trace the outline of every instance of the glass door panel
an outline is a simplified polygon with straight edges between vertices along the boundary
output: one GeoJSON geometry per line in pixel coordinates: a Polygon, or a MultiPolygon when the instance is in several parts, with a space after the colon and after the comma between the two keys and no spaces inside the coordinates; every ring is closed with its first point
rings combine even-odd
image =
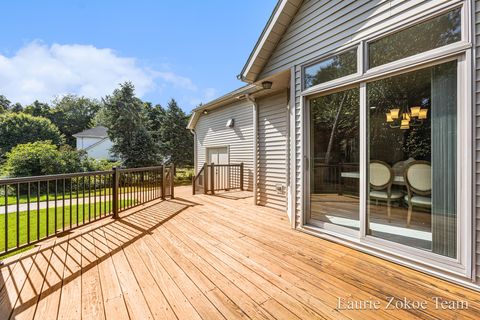
{"type": "Polygon", "coordinates": [[[310,222],[319,222],[333,224],[352,229],[359,230],[359,92],[359,88],[354,88],[311,99],[309,100],[310,110],[310,179],[309,218],[310,222]]]}
{"type": "Polygon", "coordinates": [[[455,61],[372,82],[367,84],[368,133],[369,137],[368,146],[369,158],[368,171],[369,181],[368,202],[368,223],[367,234],[409,246],[422,249],[453,258],[457,257],[456,173],[457,105],[457,62],[455,61]]]}

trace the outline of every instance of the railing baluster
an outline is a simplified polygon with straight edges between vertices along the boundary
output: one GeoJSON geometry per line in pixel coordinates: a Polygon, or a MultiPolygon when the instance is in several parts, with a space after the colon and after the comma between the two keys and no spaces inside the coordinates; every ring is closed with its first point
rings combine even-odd
{"type": "Polygon", "coordinates": [[[104,216],[107,216],[107,184],[107,177],[106,173],[103,177],[103,181],[104,195],[104,216]]]}
{"type": "Polygon", "coordinates": [[[91,203],[92,205],[91,196],[91,178],[92,177],[88,176],[88,220],[90,223],[91,219],[91,203]]]}
{"type": "Polygon", "coordinates": [[[96,187],[96,175],[93,176],[94,181],[93,179],[94,191],[94,220],[98,219],[97,218],[96,209],[96,200],[97,196],[96,187]]]}
{"type": "Polygon", "coordinates": [[[8,186],[7,183],[4,187],[5,205],[4,215],[5,219],[4,221],[5,227],[5,250],[3,251],[7,252],[8,250],[8,216],[9,218],[8,207],[9,204],[8,199],[8,186]]]}
{"type": "Polygon", "coordinates": [[[59,180],[55,179],[55,184],[54,201],[55,201],[54,206],[54,233],[57,233],[58,226],[57,221],[57,211],[58,193],[58,181],[59,180]]]}
{"type": "Polygon", "coordinates": [[[65,177],[63,180],[62,197],[62,231],[65,231],[65,195],[65,186],[66,188],[65,177]]]}
{"type": "Polygon", "coordinates": [[[46,236],[50,235],[49,234],[49,180],[47,180],[46,183],[46,236]]]}
{"type": "Polygon", "coordinates": [[[82,179],[82,189],[83,187],[82,200],[83,204],[82,211],[82,224],[85,223],[85,198],[86,194],[85,185],[85,176],[83,176],[82,179]]]}
{"type": "Polygon", "coordinates": [[[69,211],[69,224],[70,230],[72,227],[72,212],[73,208],[72,197],[72,191],[73,181],[71,177],[70,180],[69,197],[70,204],[69,211]]]}
{"type": "Polygon", "coordinates": [[[77,177],[76,180],[76,213],[76,226],[80,225],[79,224],[79,177],[77,177]]]}
{"type": "Polygon", "coordinates": [[[28,182],[27,187],[27,243],[30,244],[30,206],[30,198],[31,186],[30,182],[28,182]]]}
{"type": "Polygon", "coordinates": [[[41,186],[40,181],[38,181],[37,186],[37,242],[40,238],[40,192],[41,186]]]}

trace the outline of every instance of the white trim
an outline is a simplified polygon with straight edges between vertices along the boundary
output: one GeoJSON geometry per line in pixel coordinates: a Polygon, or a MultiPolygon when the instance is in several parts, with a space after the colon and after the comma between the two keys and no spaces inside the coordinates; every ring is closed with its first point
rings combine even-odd
{"type": "MultiPolygon", "coordinates": [[[[468,69],[470,73],[471,91],[469,95],[472,108],[471,112],[475,115],[477,112],[476,87],[476,79],[475,79],[477,67],[475,56],[477,54],[475,30],[476,22],[475,23],[476,15],[471,13],[476,12],[476,2],[468,0],[465,6],[469,8],[468,9],[470,26],[468,28],[470,33],[469,38],[472,43],[472,48],[469,61],[472,66],[468,69]]],[[[470,253],[471,255],[472,279],[476,279],[478,273],[476,260],[477,254],[476,246],[478,246],[476,232],[477,222],[476,215],[477,201],[475,195],[477,194],[476,179],[476,166],[475,152],[472,152],[470,160],[472,161],[472,165],[470,169],[472,172],[471,178],[472,210],[472,215],[471,219],[472,227],[471,226],[472,247],[470,253]]],[[[476,138],[473,134],[473,130],[477,129],[477,123],[476,116],[471,116],[472,136],[471,146],[472,150],[476,150],[476,138]]]]}
{"type": "Polygon", "coordinates": [[[256,45],[252,54],[249,58],[246,65],[242,71],[241,76],[244,80],[247,76],[245,76],[249,73],[251,68],[257,59],[257,58],[273,28],[276,24],[286,5],[289,0],[281,0],[271,20],[266,28],[263,33],[263,34],[256,45]]]}
{"type": "Polygon", "coordinates": [[[407,70],[430,63],[434,60],[442,58],[446,58],[455,56],[464,52],[472,47],[471,43],[461,42],[458,42],[439,48],[431,50],[425,53],[422,53],[370,69],[361,75],[351,75],[311,87],[301,92],[301,96],[309,96],[315,94],[319,94],[331,90],[335,90],[342,86],[352,85],[358,83],[366,81],[371,81],[376,79],[385,77],[385,75],[390,74],[404,73],[407,70]]]}
{"type": "Polygon", "coordinates": [[[295,67],[292,67],[290,71],[290,97],[288,115],[288,139],[287,143],[289,147],[288,150],[287,159],[289,167],[287,177],[288,181],[287,186],[287,212],[290,219],[291,228],[295,228],[296,224],[296,212],[295,208],[296,200],[296,156],[295,152],[296,140],[296,123],[295,118],[296,102],[295,77],[296,79],[295,67]]]}
{"type": "Polygon", "coordinates": [[[362,213],[367,213],[367,197],[368,183],[367,174],[368,144],[367,146],[368,138],[368,134],[367,127],[368,129],[367,90],[366,83],[364,82],[360,84],[360,95],[359,93],[360,101],[360,124],[359,132],[360,136],[359,138],[360,144],[360,178],[359,182],[360,210],[359,216],[360,228],[360,238],[365,239],[367,232],[367,215],[362,213]]]}

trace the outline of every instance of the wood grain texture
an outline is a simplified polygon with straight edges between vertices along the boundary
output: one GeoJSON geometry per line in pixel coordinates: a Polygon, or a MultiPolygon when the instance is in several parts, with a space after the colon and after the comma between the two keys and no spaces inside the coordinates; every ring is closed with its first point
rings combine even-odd
{"type": "Polygon", "coordinates": [[[123,213],[119,220],[103,219],[81,228],[65,236],[41,243],[35,248],[6,260],[0,271],[0,305],[1,319],[16,318],[61,319],[319,319],[478,319],[480,314],[480,294],[418,272],[291,229],[286,214],[280,211],[253,205],[247,193],[233,193],[216,196],[190,196],[190,187],[179,187],[176,200],[158,201],[123,213]],[[397,309],[365,310],[344,310],[337,305],[338,298],[354,301],[379,300],[384,307],[388,297],[405,298],[412,301],[431,301],[427,310],[401,310],[397,309]],[[469,300],[468,310],[437,310],[431,302],[432,297],[439,297],[448,301],[469,300]]]}

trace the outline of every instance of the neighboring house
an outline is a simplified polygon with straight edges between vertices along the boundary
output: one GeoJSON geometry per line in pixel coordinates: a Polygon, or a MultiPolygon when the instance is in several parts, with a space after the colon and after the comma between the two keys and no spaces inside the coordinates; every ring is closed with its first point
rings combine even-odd
{"type": "Polygon", "coordinates": [[[86,151],[89,156],[95,159],[102,160],[113,160],[110,151],[112,144],[111,140],[108,137],[107,128],[102,126],[98,126],[93,128],[82,131],[73,135],[76,139],[76,146],[78,150],[82,150],[86,151]]]}
{"type": "Polygon", "coordinates": [[[292,228],[337,242],[469,287],[480,289],[480,204],[475,191],[480,184],[480,123],[476,121],[480,113],[479,76],[476,63],[480,18],[480,1],[437,0],[427,1],[360,1],[280,0],[239,76],[247,85],[195,109],[188,126],[195,135],[195,165],[197,173],[205,162],[245,163],[245,186],[254,192],[256,204],[284,210],[290,219],[292,228]]]}

